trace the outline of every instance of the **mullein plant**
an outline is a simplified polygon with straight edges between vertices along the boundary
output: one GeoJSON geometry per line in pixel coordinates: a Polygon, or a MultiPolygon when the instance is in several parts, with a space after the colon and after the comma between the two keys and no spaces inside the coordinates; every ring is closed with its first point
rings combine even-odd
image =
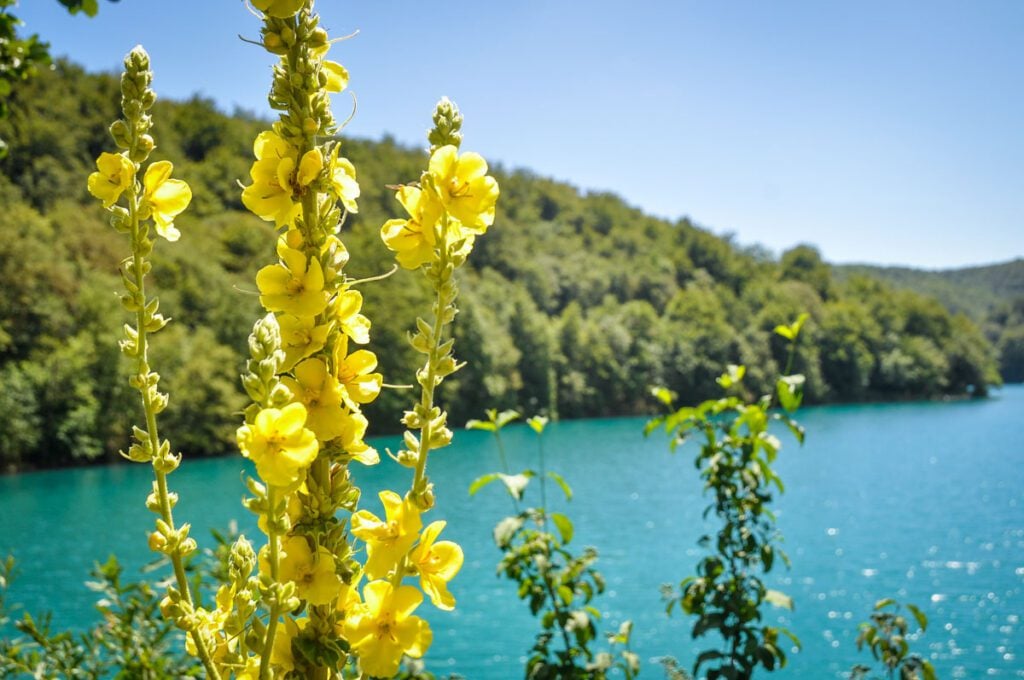
{"type": "Polygon", "coordinates": [[[384,383],[374,354],[368,350],[370,320],[361,312],[363,297],[343,271],[350,257],[339,236],[345,218],[358,210],[359,187],[354,166],[343,155],[328,97],[347,88],[348,74],[342,65],[325,58],[332,45],[309,0],[252,0],[263,24],[259,44],[277,56],[269,102],[280,118],[255,140],[250,184],[241,193],[245,207],[282,230],[275,247],[278,261],[259,270],[256,281],[265,315],[256,322],[249,338],[250,358],[241,382],[252,400],[236,436],[241,453],[254,464],[258,479],[248,479],[245,506],[256,514],[267,543],[257,551],[243,535],[229,549],[226,574],[210,608],[203,608],[185,576],[185,559],[197,548],[187,525],[176,526],[171,512],[178,498],[167,488],[167,476],[181,461],[158,435],[156,418],[169,402],[147,360],[148,338],[167,323],[143,288],[152,248],[149,225],[170,242],[179,238],[172,220],[186,208],[192,195],[165,160],[142,167],[154,147],[148,113],[154,102],[148,58],[139,47],[127,57],[122,85],[124,118],[110,128],[121,153],[102,153],[88,187],[110,212],[114,228],[131,236],[132,254],[123,264],[124,306],[136,315],[135,326],[126,326],[122,351],[137,363],[130,382],[142,395],[146,428],[137,427],[127,458],[153,464],[156,479],[147,506],[159,515],[149,546],[171,559],[176,579],[161,603],[161,613],[187,633],[186,650],[199,659],[209,678],[338,678],[348,671],[364,678],[396,676],[403,657],[421,658],[433,640],[429,625],[414,613],[426,594],[437,608],[450,611],[456,603],[447,585],[461,567],[464,555],[456,543],[438,539],[445,522],[423,523],[421,516],[436,504],[426,469],[429,453],[451,443],[445,412],[435,403],[435,389],[458,368],[448,330],[457,312],[454,271],[465,262],[475,240],[493,223],[498,187],[479,154],[459,154],[461,114],[446,98],[436,107],[428,168],[416,183],[398,187],[396,195],[409,217],[385,223],[381,235],[403,268],[423,271],[435,293],[431,320],[417,319],[411,345],[426,358],[417,375],[421,398],[404,416],[406,448],[391,457],[413,471],[408,493],[381,492],[384,519],[357,507],[361,493],[350,477],[349,464],[378,464],[379,454],[363,440],[368,423],[360,408],[377,397],[384,383]]]}
{"type": "Polygon", "coordinates": [[[174,572],[174,584],[169,589],[165,605],[177,625],[189,633],[188,646],[202,662],[210,678],[220,677],[209,642],[196,624],[208,614],[198,607],[185,572],[185,558],[196,550],[196,543],[189,535],[189,524],[177,525],[172,514],[178,497],[169,490],[167,478],[180,465],[181,456],[172,452],[170,442],[159,435],[158,416],[168,406],[168,395],[159,391],[159,375],[149,363],[150,338],[166,326],[168,320],[159,313],[159,300],[146,294],[146,276],[152,267],[149,259],[155,246],[151,226],[157,235],[173,243],[180,235],[174,224],[175,217],[185,210],[191,199],[191,190],[183,180],[170,178],[174,168],[169,161],[147,162],[155,144],[150,132],[152,122],[149,112],[155,102],[149,56],[138,46],[125,57],[121,86],[122,117],[109,128],[118,153],[102,152],[95,162],[97,170],[88,177],[88,190],[110,214],[111,226],[130,239],[131,254],[122,261],[119,268],[125,292],[120,296],[124,309],[133,315],[134,324],[126,324],[120,348],[133,367],[128,383],[140,393],[145,427],[134,427],[131,447],[121,454],[132,461],[151,463],[155,478],[145,506],[157,515],[155,530],[149,535],[150,548],[168,557],[174,572]]]}
{"type": "Polygon", "coordinates": [[[273,129],[257,137],[251,183],[243,192],[243,202],[252,212],[284,229],[277,246],[278,261],[257,274],[261,302],[269,314],[258,322],[251,339],[252,357],[244,383],[254,401],[237,436],[242,453],[254,461],[262,482],[250,484],[249,508],[259,513],[269,541],[260,558],[261,598],[269,612],[260,670],[269,665],[300,677],[327,678],[352,661],[364,677],[393,677],[404,657],[421,658],[433,640],[427,621],[413,614],[426,595],[442,610],[455,607],[447,583],[462,566],[462,550],[456,543],[438,540],[444,521],[423,526],[422,516],[436,502],[425,470],[429,453],[451,442],[445,413],[433,403],[436,386],[458,368],[445,332],[456,314],[454,270],[464,263],[475,239],[493,223],[498,188],[480,155],[458,153],[460,115],[446,100],[437,108],[429,167],[416,184],[398,188],[398,197],[410,217],[386,223],[381,234],[404,268],[423,270],[436,293],[431,324],[419,318],[412,345],[427,357],[416,377],[423,391],[419,403],[405,415],[407,448],[393,457],[415,471],[407,494],[380,492],[384,518],[356,508],[360,495],[349,474],[348,463],[377,464],[380,455],[362,440],[368,424],[360,407],[376,398],[383,384],[373,353],[353,346],[368,343],[370,321],[361,314],[362,296],[343,272],[349,256],[338,235],[345,216],[356,211],[359,189],[353,165],[341,156],[328,96],[347,86],[347,71],[324,57],[331,45],[309,2],[254,2],[263,19],[262,46],[280,56],[269,101],[281,114],[273,129]],[[339,511],[353,513],[348,523],[338,517],[339,511]],[[419,588],[405,583],[408,576],[418,580],[419,588]]]}
{"type": "Polygon", "coordinates": [[[454,358],[450,327],[457,313],[455,271],[464,264],[476,240],[493,222],[499,190],[482,157],[472,152],[460,154],[462,115],[446,97],[437,104],[428,138],[431,145],[428,166],[416,182],[396,187],[396,197],[408,216],[387,221],[381,229],[381,237],[402,268],[422,271],[434,295],[430,319],[416,318],[416,331],[409,336],[412,347],[425,358],[416,375],[421,397],[403,416],[405,448],[390,457],[413,471],[409,491],[403,496],[387,490],[378,494],[384,510],[384,520],[364,509],[352,516],[352,533],[366,544],[367,557],[363,571],[369,581],[363,589],[363,602],[354,606],[345,623],[345,634],[364,674],[390,677],[397,673],[402,654],[419,658],[431,641],[431,632],[425,621],[411,614],[423,600],[420,589],[439,610],[453,610],[456,601],[446,586],[463,565],[463,550],[454,542],[437,540],[447,523],[438,520],[423,527],[423,517],[436,503],[433,486],[426,473],[429,454],[449,445],[453,435],[447,424],[447,413],[436,403],[436,391],[445,378],[462,367],[454,358]],[[418,580],[420,590],[403,582],[408,577],[418,580]]]}

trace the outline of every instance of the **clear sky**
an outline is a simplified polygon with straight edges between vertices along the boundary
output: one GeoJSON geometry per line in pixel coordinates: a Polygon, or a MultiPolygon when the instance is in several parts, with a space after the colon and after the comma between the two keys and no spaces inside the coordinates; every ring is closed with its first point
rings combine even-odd
{"type": "MultiPolygon", "coordinates": [[[[379,139],[386,132],[407,145],[421,145],[434,103],[442,94],[453,98],[466,114],[465,145],[510,168],[526,168],[589,190],[609,190],[651,213],[673,219],[685,215],[718,233],[732,232],[741,244],[761,243],[777,252],[802,241],[818,245],[828,261],[898,264],[935,268],[1002,261],[1024,255],[1024,2],[1019,0],[713,1],[520,0],[515,2],[435,3],[404,0],[319,0],[318,8],[331,35],[361,34],[332,48],[332,57],[346,65],[360,105],[347,134],[379,139]]],[[[72,17],[54,0],[23,0],[16,13],[60,53],[94,70],[116,70],[128,49],[141,42],[153,57],[158,94],[179,99],[196,92],[214,98],[226,112],[237,106],[269,116],[265,100],[271,62],[260,48],[243,44],[236,35],[257,38],[259,24],[239,0],[101,0],[97,18],[72,17]]],[[[350,105],[339,97],[339,113],[350,105]]]]}

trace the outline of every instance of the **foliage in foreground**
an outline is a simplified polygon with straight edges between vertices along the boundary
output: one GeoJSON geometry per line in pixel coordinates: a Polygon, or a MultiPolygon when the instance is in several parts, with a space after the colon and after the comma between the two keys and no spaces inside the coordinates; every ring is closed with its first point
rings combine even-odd
{"type": "MultiPolygon", "coordinates": [[[[37,618],[26,612],[13,624],[25,637],[12,639],[0,638],[0,677],[21,675],[40,678],[62,677],[70,680],[108,678],[119,680],[169,680],[186,677],[199,677],[202,669],[195,660],[182,653],[182,637],[171,623],[161,618],[159,612],[160,590],[145,581],[124,581],[122,565],[112,555],[103,565],[96,563],[87,586],[101,597],[96,604],[101,619],[87,631],[79,633],[53,629],[51,613],[45,613],[37,618]]],[[[7,590],[15,576],[15,566],[12,557],[0,564],[0,631],[9,624],[13,612],[6,601],[7,590]]]]}
{"type": "MultiPolygon", "coordinates": [[[[891,680],[936,680],[936,674],[931,663],[916,653],[911,653],[909,641],[916,637],[908,619],[902,614],[900,604],[889,597],[877,602],[869,621],[861,624],[857,642],[858,650],[869,649],[875,661],[879,663],[886,679],[891,680]]],[[[882,676],[872,674],[872,667],[858,663],[851,671],[851,680],[879,680],[882,676]]],[[[928,620],[925,614],[913,604],[907,604],[906,608],[911,612],[921,634],[927,630],[928,620]]]]}
{"type": "Polygon", "coordinates": [[[573,523],[566,514],[548,511],[546,488],[549,479],[558,484],[568,501],[572,498],[571,488],[560,474],[546,469],[543,446],[543,432],[549,419],[537,415],[526,422],[537,435],[539,472],[529,469],[513,474],[508,466],[501,434],[501,429],[521,416],[516,412],[490,409],[485,420],[471,420],[466,428],[490,431],[494,437],[503,471],[483,475],[472,483],[469,490],[471,496],[494,481],[501,481],[512,502],[516,514],[503,518],[494,529],[494,541],[503,554],[497,572],[516,583],[519,598],[527,602],[532,615],[539,618],[541,629],[525,663],[525,677],[529,680],[603,680],[615,671],[628,680],[636,677],[640,670],[639,658],[629,647],[633,622],[624,621],[617,631],[606,635],[611,649],[597,652],[592,649],[597,638],[597,621],[602,617],[593,600],[605,590],[605,579],[595,566],[598,556],[596,549],[588,547],[577,555],[569,545],[574,535],[573,523]],[[532,478],[537,478],[540,489],[539,507],[524,507],[521,502],[532,478]]]}
{"type": "MultiPolygon", "coordinates": [[[[785,487],[772,467],[782,443],[768,428],[773,421],[783,423],[802,444],[805,430],[791,418],[802,402],[804,376],[790,373],[796,354],[796,346],[807,317],[804,313],[792,324],[775,327],[775,332],[790,342],[789,358],[785,373],[777,380],[775,391],[752,402],[738,396],[727,396],[692,407],[684,407],[649,422],[646,433],[662,426],[671,437],[670,446],[673,451],[692,437],[699,440],[700,448],[694,462],[704,483],[704,490],[713,497],[703,516],[713,515],[721,526],[714,535],[704,535],[699,542],[710,553],[698,563],[696,575],[683,579],[678,595],[670,586],[664,590],[669,614],[677,603],[684,613],[696,616],[692,631],[693,639],[709,637],[713,646],[702,651],[693,663],[693,675],[711,680],[749,680],[759,666],[769,671],[786,666],[785,636],[799,648],[800,642],[787,629],[763,624],[765,604],[793,609],[791,597],[767,587],[762,574],[768,575],[778,559],[788,565],[789,559],[779,546],[781,539],[771,507],[774,486],[780,494],[785,487]],[[777,399],[782,411],[772,411],[777,399]]],[[[746,367],[734,366],[717,381],[726,392],[741,390],[746,367]]],[[[661,387],[654,395],[667,406],[672,406],[672,394],[661,387]]],[[[670,661],[666,668],[670,673],[676,668],[670,661]]]]}

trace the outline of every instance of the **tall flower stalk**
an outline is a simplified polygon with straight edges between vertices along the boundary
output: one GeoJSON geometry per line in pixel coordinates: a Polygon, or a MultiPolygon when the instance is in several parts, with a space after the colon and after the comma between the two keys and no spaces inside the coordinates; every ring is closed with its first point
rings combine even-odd
{"type": "Polygon", "coordinates": [[[326,58],[331,44],[309,2],[254,1],[262,16],[261,44],[278,58],[269,100],[280,118],[255,140],[251,182],[241,194],[244,206],[283,231],[277,243],[278,262],[259,270],[256,281],[266,316],[257,322],[250,340],[250,361],[242,382],[253,401],[237,436],[242,454],[254,462],[261,481],[250,482],[249,508],[258,513],[268,541],[260,556],[260,597],[267,613],[258,677],[271,677],[273,668],[313,678],[329,678],[349,660],[348,645],[343,642],[341,628],[360,567],[356,562],[345,522],[337,516],[341,510],[353,512],[360,496],[348,473],[351,460],[375,465],[380,456],[362,440],[368,424],[360,408],[378,396],[382,382],[373,352],[355,347],[368,342],[370,322],[361,313],[362,298],[343,273],[349,255],[338,236],[347,214],[356,212],[359,189],[354,166],[342,156],[337,125],[330,108],[329,94],[346,89],[348,77],[343,66],[326,58]],[[296,618],[289,613],[302,609],[304,616],[296,618]]]}
{"type": "Polygon", "coordinates": [[[261,303],[267,312],[250,337],[251,359],[243,382],[253,401],[237,436],[242,454],[254,461],[260,480],[250,483],[249,507],[258,513],[269,541],[260,556],[259,594],[267,615],[258,677],[269,677],[274,669],[312,678],[335,677],[339,669],[354,662],[363,676],[390,677],[397,673],[403,656],[422,657],[433,638],[427,622],[412,614],[426,593],[437,607],[450,610],[455,603],[446,585],[462,565],[462,551],[454,542],[437,540],[445,523],[437,521],[424,528],[420,516],[435,504],[426,471],[427,453],[451,442],[445,414],[434,403],[434,388],[457,367],[445,334],[455,315],[454,269],[464,262],[474,239],[493,222],[497,186],[479,155],[457,153],[459,114],[445,101],[436,118],[430,169],[416,186],[403,187],[398,193],[415,199],[421,211],[412,216],[427,228],[428,248],[420,248],[416,263],[399,257],[401,265],[424,270],[435,291],[432,323],[419,320],[414,346],[427,357],[417,377],[422,389],[420,402],[406,415],[408,449],[396,458],[415,470],[409,493],[381,492],[385,520],[366,510],[355,510],[361,494],[351,481],[348,463],[376,464],[380,456],[362,440],[368,424],[360,408],[376,398],[383,384],[374,353],[357,346],[369,342],[370,321],[361,313],[362,295],[343,271],[349,256],[338,235],[348,213],[356,212],[359,192],[355,169],[339,152],[338,127],[329,109],[329,94],[347,87],[346,69],[325,57],[331,45],[312,9],[312,2],[254,2],[263,17],[262,45],[280,57],[269,99],[280,119],[254,143],[255,161],[241,199],[252,212],[283,230],[277,244],[278,261],[256,274],[261,303]],[[407,576],[419,579],[420,590],[404,582],[407,576]],[[343,510],[352,513],[350,523],[338,517],[343,510]]]}
{"type": "Polygon", "coordinates": [[[185,572],[184,558],[196,550],[196,543],[189,535],[189,524],[177,525],[172,514],[178,496],[169,491],[167,478],[180,464],[181,456],[172,452],[170,442],[160,437],[157,417],[168,405],[168,395],[159,390],[160,375],[149,364],[149,338],[166,326],[168,320],[159,313],[159,300],[146,294],[146,275],[151,269],[149,258],[155,245],[150,233],[151,224],[158,235],[173,243],[181,235],[174,226],[174,218],[187,208],[192,192],[184,181],[171,178],[172,164],[166,160],[146,164],[155,144],[149,132],[152,126],[149,112],[155,102],[149,56],[142,47],[135,47],[125,59],[121,83],[121,106],[123,117],[111,125],[110,132],[120,151],[116,153],[103,152],[96,161],[97,170],[88,177],[88,189],[110,213],[111,226],[130,238],[131,254],[121,262],[120,271],[125,292],[121,297],[122,306],[134,316],[134,325],[126,324],[119,349],[134,364],[129,384],[139,392],[145,426],[133,428],[134,441],[123,456],[133,461],[151,463],[154,471],[153,487],[145,505],[157,515],[155,531],[150,534],[149,545],[155,551],[166,555],[172,564],[176,585],[169,589],[162,607],[179,626],[190,634],[189,644],[203,664],[210,678],[220,678],[205,639],[195,624],[204,615],[194,598],[185,572]],[[138,176],[145,164],[141,183],[138,176]]]}
{"type": "Polygon", "coordinates": [[[434,292],[430,320],[417,318],[411,344],[425,359],[416,376],[421,391],[417,403],[403,415],[405,448],[392,457],[414,471],[409,490],[403,498],[389,490],[379,494],[386,513],[384,519],[362,509],[352,518],[352,533],[366,543],[365,574],[369,580],[363,591],[363,603],[357,604],[345,623],[345,634],[359,658],[359,668],[364,675],[390,677],[398,671],[402,656],[421,657],[433,639],[426,621],[411,615],[426,595],[437,608],[451,611],[456,603],[447,586],[463,565],[463,550],[454,542],[437,540],[447,523],[435,520],[424,528],[421,516],[435,506],[435,494],[426,472],[429,454],[450,444],[453,434],[447,426],[447,413],[436,404],[436,388],[459,367],[448,332],[457,312],[455,270],[465,263],[475,240],[493,223],[498,187],[483,158],[474,153],[458,154],[462,118],[454,104],[443,98],[435,110],[428,167],[417,183],[400,186],[395,195],[409,216],[388,221],[381,229],[382,238],[403,268],[422,271],[434,292]],[[406,578],[418,579],[420,591],[404,582],[406,578]]]}

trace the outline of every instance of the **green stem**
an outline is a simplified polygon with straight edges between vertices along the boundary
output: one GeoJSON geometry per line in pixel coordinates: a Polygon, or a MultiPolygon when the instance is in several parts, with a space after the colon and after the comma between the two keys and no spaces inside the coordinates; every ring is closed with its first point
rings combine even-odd
{"type": "Polygon", "coordinates": [[[547,516],[546,495],[546,471],[544,455],[543,440],[540,434],[538,437],[538,445],[540,469],[540,483],[541,505],[541,524],[543,526],[547,516]]]}
{"type": "MultiPolygon", "coordinates": [[[[494,431],[494,436],[496,440],[500,461],[504,472],[507,476],[511,474],[507,459],[505,452],[503,441],[500,435],[500,431],[496,428],[494,431]]],[[[515,497],[510,494],[510,498],[513,504],[515,513],[520,514],[520,509],[518,501],[515,497]]]]}
{"type": "MultiPolygon", "coordinates": [[[[279,584],[280,545],[275,513],[276,497],[276,488],[268,485],[267,500],[268,510],[267,523],[271,579],[275,584],[279,584]]],[[[270,613],[263,651],[260,662],[259,680],[267,680],[270,676],[270,662],[280,614],[279,592],[270,609],[270,613]]]]}
{"type": "MultiPolygon", "coordinates": [[[[141,255],[142,242],[146,235],[142,233],[138,212],[138,194],[137,185],[134,181],[128,191],[128,200],[132,239],[132,264],[139,305],[136,315],[137,334],[136,347],[138,360],[137,369],[139,377],[147,376],[150,372],[148,361],[148,340],[144,266],[145,258],[141,255]]],[[[160,441],[152,392],[144,381],[139,385],[148,432],[150,449],[154,456],[159,455],[160,441]]],[[[160,517],[172,531],[176,531],[167,485],[167,473],[154,466],[160,517]]],[[[179,548],[169,554],[180,594],[189,609],[194,609],[194,602],[179,548]]],[[[190,633],[198,654],[210,680],[219,680],[220,676],[201,637],[195,630],[190,633]]]]}
{"type": "Polygon", "coordinates": [[[553,589],[549,575],[551,568],[551,557],[550,544],[545,542],[544,552],[547,562],[542,575],[543,580],[555,614],[555,619],[561,632],[562,639],[565,646],[567,661],[570,657],[573,648],[563,619],[567,619],[567,615],[563,614],[563,610],[558,606],[558,596],[553,589]]]}
{"type": "MultiPolygon", "coordinates": [[[[447,262],[447,244],[444,237],[447,217],[445,215],[441,238],[438,243],[439,257],[437,264],[438,273],[434,288],[435,294],[433,309],[434,322],[431,331],[432,343],[427,356],[425,380],[421,384],[421,394],[420,405],[422,416],[416,465],[410,491],[414,495],[423,490],[426,482],[426,464],[430,449],[430,440],[432,436],[432,420],[431,416],[434,406],[434,395],[437,372],[438,352],[445,325],[443,321],[444,308],[448,303],[442,292],[445,281],[443,277],[447,262]]],[[[401,558],[390,580],[394,588],[399,588],[408,568],[409,559],[407,554],[401,558]]]]}
{"type": "Polygon", "coordinates": [[[443,318],[445,308],[450,301],[446,300],[442,290],[447,281],[444,277],[448,262],[447,242],[446,238],[448,218],[446,214],[442,219],[441,237],[438,241],[439,259],[433,266],[437,267],[437,277],[435,283],[435,295],[433,312],[432,341],[426,364],[426,376],[422,384],[421,407],[423,418],[420,430],[420,440],[416,466],[412,486],[413,494],[425,483],[425,472],[427,460],[430,450],[430,440],[432,436],[431,417],[434,406],[434,395],[437,372],[437,365],[439,361],[438,352],[445,326],[443,318]]]}
{"type": "Polygon", "coordinates": [[[790,348],[788,356],[787,363],[784,375],[790,376],[795,359],[798,339],[800,338],[798,334],[790,343],[790,348]]]}

